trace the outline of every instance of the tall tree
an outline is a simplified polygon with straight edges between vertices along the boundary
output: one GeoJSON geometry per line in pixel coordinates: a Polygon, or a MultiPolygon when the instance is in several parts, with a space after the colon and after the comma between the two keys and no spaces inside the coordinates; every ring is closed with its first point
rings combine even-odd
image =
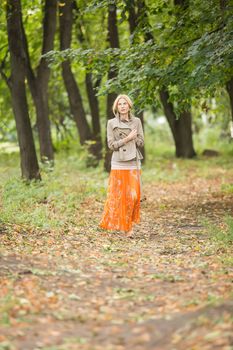
{"type": "Polygon", "coordinates": [[[227,82],[226,87],[227,91],[229,95],[230,101],[231,110],[232,122],[233,124],[233,77],[227,82]]]}
{"type": "MultiPolygon", "coordinates": [[[[71,64],[69,60],[62,61],[62,73],[64,82],[67,92],[69,100],[71,112],[73,116],[76,123],[80,139],[80,143],[84,145],[85,141],[91,140],[92,136],[91,131],[86,118],[86,114],[83,105],[81,93],[71,68],[71,64]]],[[[62,6],[60,6],[60,50],[65,50],[71,47],[72,32],[73,20],[73,11],[72,13],[73,5],[73,0],[64,0],[62,6]]]]}
{"type": "MultiPolygon", "coordinates": [[[[117,22],[117,9],[115,4],[109,4],[108,7],[108,34],[107,38],[108,44],[111,48],[120,48],[119,41],[117,22]]],[[[112,107],[115,99],[116,99],[117,95],[115,92],[110,92],[107,96],[107,101],[106,112],[107,120],[112,118],[114,116],[112,111],[112,107]]],[[[109,172],[111,168],[111,156],[112,152],[108,149],[107,144],[107,138],[105,139],[106,147],[105,160],[104,164],[105,170],[109,172]]],[[[109,80],[114,78],[118,75],[117,74],[116,70],[110,67],[108,74],[108,78],[109,80]]]]}
{"type": "Polygon", "coordinates": [[[20,153],[22,177],[28,180],[35,179],[40,179],[39,168],[36,153],[29,115],[26,95],[25,80],[26,75],[25,68],[25,53],[22,44],[23,34],[21,24],[21,4],[20,0],[7,0],[7,23],[8,41],[10,54],[11,76],[9,81],[13,108],[16,124],[20,153]]]}
{"type": "MultiPolygon", "coordinates": [[[[101,133],[100,114],[98,97],[96,95],[96,89],[99,85],[100,81],[97,81],[97,84],[94,84],[91,71],[86,70],[85,75],[85,80],[86,88],[88,99],[90,109],[92,124],[92,136],[94,143],[92,146],[93,153],[97,160],[100,160],[102,157],[102,146],[101,133]]],[[[81,23],[81,15],[80,10],[78,6],[77,1],[73,0],[74,18],[77,30],[77,37],[83,49],[89,46],[88,40],[84,35],[82,27],[85,27],[85,23],[81,23]]]]}
{"type": "MultiPolygon", "coordinates": [[[[179,119],[177,116],[173,104],[168,100],[170,99],[168,90],[164,85],[160,90],[159,94],[162,105],[164,109],[164,112],[172,133],[175,145],[175,152],[177,157],[190,158],[194,157],[196,154],[193,146],[192,131],[192,119],[190,109],[180,113],[179,119]]],[[[137,0],[141,20],[143,20],[149,28],[149,21],[144,0],[137,0]]],[[[145,42],[150,40],[154,43],[154,38],[152,32],[148,30],[145,33],[145,42]]],[[[185,0],[176,0],[178,5],[182,5],[186,4],[185,0]]]]}
{"type": "MultiPolygon", "coordinates": [[[[226,89],[228,93],[230,101],[231,110],[232,122],[233,124],[233,77],[230,77],[232,78],[228,80],[226,84],[226,89]]],[[[222,13],[222,22],[224,26],[225,24],[225,22],[226,12],[228,8],[229,4],[229,0],[220,0],[220,9],[222,13]]]]}
{"type": "MultiPolygon", "coordinates": [[[[196,154],[193,144],[192,131],[192,120],[191,107],[181,112],[181,113],[178,119],[175,113],[174,107],[169,100],[169,95],[168,90],[165,88],[160,91],[160,96],[164,111],[170,127],[175,142],[176,154],[177,157],[190,158],[194,157],[196,154]]],[[[182,10],[186,9],[188,5],[188,0],[174,0],[174,6],[181,6],[182,10]]]]}
{"type": "MultiPolygon", "coordinates": [[[[53,160],[54,156],[52,143],[48,103],[48,87],[50,72],[46,59],[42,56],[35,71],[33,71],[28,48],[28,43],[24,28],[24,27],[21,15],[21,29],[23,36],[23,41],[26,58],[25,62],[26,66],[26,73],[36,110],[38,134],[39,135],[40,151],[42,161],[47,160],[53,160]]],[[[54,45],[54,39],[56,27],[57,0],[45,0],[44,6],[43,31],[43,40],[41,53],[43,55],[52,50],[54,45]]]]}
{"type": "MultiPolygon", "coordinates": [[[[130,32],[131,36],[131,39],[132,45],[135,41],[135,32],[139,23],[139,12],[135,2],[135,0],[126,1],[126,5],[128,10],[129,15],[128,19],[130,32]]],[[[140,119],[142,123],[143,128],[144,130],[144,115],[143,111],[141,111],[138,116],[140,119]]],[[[143,156],[143,163],[145,160],[145,148],[143,147],[141,151],[143,156]]]]}

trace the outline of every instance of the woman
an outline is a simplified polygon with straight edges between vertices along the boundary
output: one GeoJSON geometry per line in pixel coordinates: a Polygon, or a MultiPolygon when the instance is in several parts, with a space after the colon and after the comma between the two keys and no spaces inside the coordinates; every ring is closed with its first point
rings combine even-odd
{"type": "Polygon", "coordinates": [[[140,179],[141,175],[141,163],[142,155],[138,148],[144,146],[144,138],[142,126],[140,119],[133,116],[131,111],[133,105],[131,99],[126,95],[119,95],[114,102],[113,107],[114,118],[108,121],[107,128],[107,136],[108,146],[113,152],[111,162],[111,169],[107,194],[107,199],[105,203],[104,210],[100,224],[101,229],[125,231],[127,237],[133,237],[133,231],[132,226],[133,222],[138,223],[140,220],[140,199],[141,183],[140,179]]]}

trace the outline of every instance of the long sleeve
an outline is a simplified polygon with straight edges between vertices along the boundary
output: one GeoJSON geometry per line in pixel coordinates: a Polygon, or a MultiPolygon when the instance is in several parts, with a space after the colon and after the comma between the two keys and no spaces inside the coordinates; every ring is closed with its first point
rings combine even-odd
{"type": "Polygon", "coordinates": [[[139,120],[137,134],[137,136],[135,140],[136,141],[136,145],[139,147],[143,147],[144,145],[144,135],[142,125],[140,118],[139,120]]]}
{"type": "Polygon", "coordinates": [[[114,139],[113,130],[110,121],[108,121],[107,128],[107,141],[109,149],[113,150],[111,151],[115,151],[117,150],[122,146],[124,145],[124,141],[122,139],[117,141],[114,139]]]}

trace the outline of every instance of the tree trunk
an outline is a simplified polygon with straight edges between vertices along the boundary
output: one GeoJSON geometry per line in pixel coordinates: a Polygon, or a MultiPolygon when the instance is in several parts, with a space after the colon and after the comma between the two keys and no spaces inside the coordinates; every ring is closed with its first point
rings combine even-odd
{"type": "Polygon", "coordinates": [[[93,144],[92,149],[93,153],[97,160],[103,159],[102,158],[102,148],[101,131],[100,120],[99,109],[99,105],[97,96],[96,96],[92,81],[92,74],[86,72],[85,83],[86,81],[86,87],[89,103],[91,113],[92,121],[93,139],[95,142],[95,144],[93,144]]]}
{"type": "MultiPolygon", "coordinates": [[[[26,58],[26,71],[30,89],[36,110],[38,133],[39,137],[41,161],[53,160],[54,156],[52,142],[48,103],[48,86],[50,71],[47,62],[44,58],[41,58],[37,70],[37,74],[33,72],[31,65],[26,34],[25,33],[21,16],[21,24],[23,36],[23,41],[26,58]]],[[[57,0],[46,0],[44,8],[43,31],[43,36],[42,55],[53,49],[55,32],[56,30],[56,22],[57,0]]]]}
{"type": "Polygon", "coordinates": [[[42,93],[40,82],[36,81],[35,86],[36,84],[36,89],[35,87],[36,92],[33,96],[33,98],[36,110],[37,119],[36,123],[38,130],[39,141],[40,147],[40,154],[42,162],[51,161],[53,161],[54,157],[54,155],[51,134],[51,130],[49,117],[48,104],[48,100],[46,94],[46,92],[42,93]]]}
{"type": "Polygon", "coordinates": [[[178,5],[182,7],[182,9],[184,9],[188,8],[189,4],[189,0],[174,0],[174,5],[176,6],[178,5]]]}
{"type": "MultiPolygon", "coordinates": [[[[147,16],[145,0],[137,0],[138,13],[137,18],[138,16],[138,20],[142,20],[147,23],[149,23],[148,14],[147,16]]],[[[154,39],[153,34],[149,31],[145,31],[144,36],[144,40],[147,41],[151,40],[154,41],[154,39]]]]}
{"type": "MultiPolygon", "coordinates": [[[[136,11],[136,5],[134,0],[130,1],[129,0],[128,10],[129,14],[128,23],[129,21],[129,26],[131,37],[131,42],[134,43],[136,38],[135,37],[135,31],[136,31],[139,19],[139,15],[140,11],[136,11]]],[[[140,118],[142,124],[143,130],[144,128],[144,115],[143,111],[139,113],[138,117],[140,118]]],[[[142,147],[141,152],[143,156],[142,164],[143,162],[144,164],[146,156],[145,151],[145,147],[142,147]]]]}
{"type": "Polygon", "coordinates": [[[220,9],[224,11],[225,10],[227,5],[228,5],[229,1],[230,0],[220,0],[220,9]]]}
{"type": "MultiPolygon", "coordinates": [[[[67,92],[69,100],[71,112],[73,116],[76,123],[80,139],[80,143],[83,144],[88,140],[91,140],[92,135],[86,117],[85,111],[83,106],[81,94],[72,71],[70,61],[68,60],[63,62],[62,63],[62,73],[64,82],[67,92]]],[[[72,9],[72,0],[64,0],[64,6],[60,7],[60,49],[63,50],[70,48],[71,43],[72,31],[73,20],[72,9]]]]}
{"type": "MultiPolygon", "coordinates": [[[[231,77],[231,78],[226,84],[226,89],[229,95],[230,101],[231,112],[232,120],[232,124],[233,122],[233,77],[231,77]]],[[[224,24],[224,13],[226,10],[226,8],[229,4],[229,0],[220,0],[220,8],[222,12],[222,21],[224,24]]]]}
{"type": "Polygon", "coordinates": [[[233,78],[230,78],[232,79],[228,81],[226,85],[226,88],[229,95],[230,101],[231,110],[232,120],[233,123],[233,78]]]}
{"type": "Polygon", "coordinates": [[[11,75],[10,83],[13,109],[15,118],[20,151],[21,169],[22,177],[27,180],[36,179],[40,179],[39,168],[36,153],[33,137],[30,121],[26,96],[25,79],[26,74],[25,69],[25,60],[24,51],[22,46],[21,15],[21,7],[20,0],[7,0],[7,26],[9,49],[10,53],[11,75]]]}
{"type": "MultiPolygon", "coordinates": [[[[95,144],[92,145],[92,152],[96,159],[98,160],[102,159],[102,149],[101,130],[100,117],[99,108],[99,104],[98,99],[95,92],[95,88],[93,84],[92,77],[91,73],[86,72],[85,81],[87,94],[89,103],[92,122],[92,129],[93,133],[92,137],[95,144]]],[[[76,30],[78,39],[83,48],[85,48],[88,46],[88,42],[85,38],[83,31],[84,22],[82,26],[79,20],[80,16],[80,10],[76,1],[73,0],[72,4],[74,13],[74,20],[77,28],[76,30]]]]}
{"type": "MultiPolygon", "coordinates": [[[[183,112],[182,112],[179,118],[179,123],[177,123],[177,120],[172,120],[173,124],[177,127],[175,128],[177,135],[175,140],[176,148],[176,156],[178,157],[191,158],[197,155],[196,154],[196,153],[193,146],[192,129],[192,124],[191,105],[189,109],[183,112]]],[[[174,0],[174,5],[177,6],[181,6],[182,10],[184,10],[188,9],[189,5],[189,0],[174,0]]],[[[163,95],[164,91],[161,91],[163,95]]],[[[165,95],[166,95],[167,91],[165,91],[165,95]]],[[[166,117],[169,118],[169,116],[166,117]]]]}
{"type": "MultiPolygon", "coordinates": [[[[108,38],[109,46],[112,48],[119,48],[119,40],[117,24],[117,10],[116,5],[112,4],[111,3],[108,7],[108,38]]],[[[113,118],[114,116],[112,111],[112,107],[115,99],[116,99],[117,95],[116,93],[109,93],[107,96],[107,103],[106,110],[107,120],[113,118]]],[[[107,142],[107,134],[105,140],[106,147],[105,160],[104,164],[105,170],[109,172],[111,169],[111,160],[112,152],[108,149],[107,142]]],[[[116,77],[117,74],[115,70],[111,69],[110,69],[108,73],[108,79],[112,79],[112,78],[116,77]]]]}
{"type": "Polygon", "coordinates": [[[136,9],[135,0],[130,0],[128,4],[128,13],[129,15],[128,20],[131,37],[131,42],[133,43],[135,42],[135,38],[134,33],[137,27],[138,23],[138,14],[136,13],[136,9]]]}
{"type": "MultiPolygon", "coordinates": [[[[47,153],[46,157],[50,160],[54,159],[51,131],[49,116],[48,95],[48,87],[50,72],[46,58],[41,58],[38,68],[36,81],[37,83],[37,88],[41,93],[41,99],[40,104],[42,101],[43,110],[39,119],[38,117],[38,130],[40,130],[40,134],[42,135],[41,140],[43,146],[42,150],[43,154],[47,153]]],[[[54,46],[54,39],[56,31],[57,0],[46,0],[45,2],[44,13],[45,11],[43,22],[43,38],[42,55],[52,50],[54,46]]]]}
{"type": "Polygon", "coordinates": [[[176,154],[177,157],[188,158],[193,158],[196,154],[193,147],[192,134],[192,119],[190,111],[186,111],[182,113],[178,120],[175,115],[173,104],[169,100],[169,94],[167,90],[164,89],[160,91],[160,97],[164,110],[167,119],[173,136],[175,142],[176,154]]]}

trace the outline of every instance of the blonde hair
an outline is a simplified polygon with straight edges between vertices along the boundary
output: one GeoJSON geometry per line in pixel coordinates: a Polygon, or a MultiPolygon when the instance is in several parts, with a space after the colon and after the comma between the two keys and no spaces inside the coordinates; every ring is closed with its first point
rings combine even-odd
{"type": "Polygon", "coordinates": [[[133,103],[129,96],[124,94],[119,94],[121,95],[118,95],[113,104],[112,111],[113,109],[113,115],[114,113],[115,117],[119,117],[119,113],[117,107],[119,100],[122,98],[126,100],[129,106],[129,118],[132,118],[133,116],[132,111],[131,113],[132,106],[133,108],[133,103]]]}

